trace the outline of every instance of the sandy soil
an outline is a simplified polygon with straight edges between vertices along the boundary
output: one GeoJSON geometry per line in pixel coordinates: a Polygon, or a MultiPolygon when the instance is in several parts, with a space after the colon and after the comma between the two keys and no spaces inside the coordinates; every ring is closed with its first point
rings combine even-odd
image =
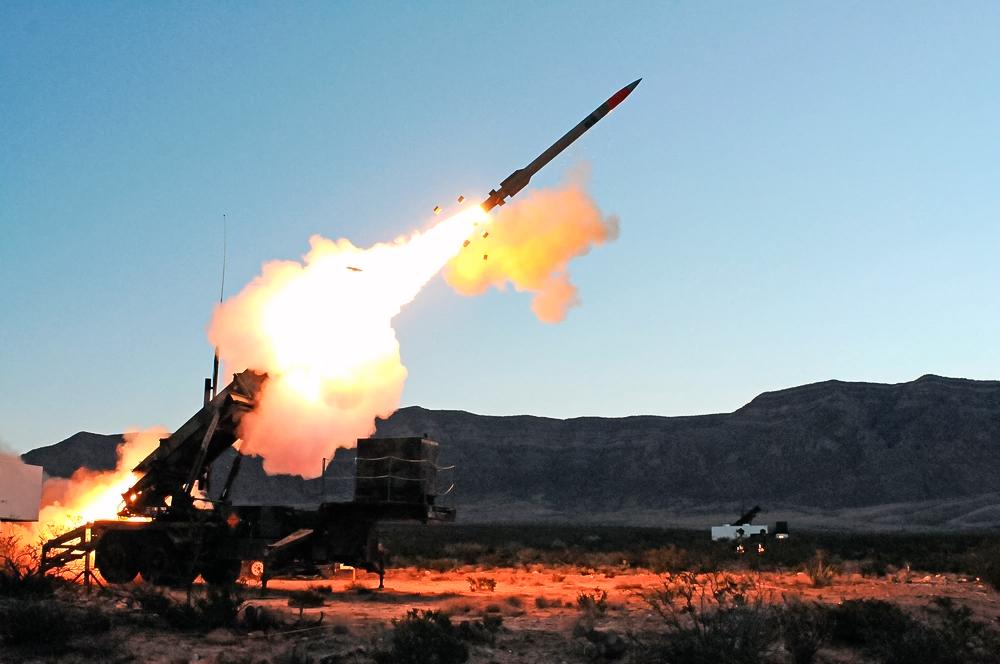
{"type": "MultiPolygon", "coordinates": [[[[490,612],[503,615],[503,628],[494,646],[472,646],[470,662],[508,664],[516,662],[592,662],[593,648],[584,638],[573,638],[573,628],[581,614],[576,602],[579,593],[607,592],[608,610],[594,625],[601,630],[611,630],[625,638],[657,630],[658,620],[640,596],[642,591],[659,585],[660,576],[644,570],[627,570],[605,573],[585,573],[573,568],[538,567],[486,569],[471,567],[444,573],[409,568],[389,570],[384,591],[376,591],[377,576],[359,573],[355,582],[348,576],[332,579],[272,580],[265,594],[253,583],[248,589],[248,604],[266,609],[287,623],[282,629],[244,633],[220,629],[205,635],[176,633],[150,622],[146,627],[139,622],[117,629],[122,649],[135,655],[138,661],[157,663],[215,662],[222,664],[270,662],[370,662],[370,652],[385,644],[386,628],[411,608],[445,610],[455,622],[477,619],[490,612]],[[288,607],[288,592],[321,585],[332,588],[324,607],[299,610],[288,607]],[[497,582],[493,591],[471,589],[469,579],[483,576],[497,582]]],[[[973,579],[957,575],[912,574],[893,578],[870,579],[855,575],[839,575],[829,587],[813,588],[803,573],[764,573],[758,579],[769,601],[780,602],[792,597],[829,603],[861,598],[887,599],[916,612],[936,597],[949,597],[972,608],[978,618],[1000,627],[1000,594],[973,579]]],[[[116,604],[119,611],[129,611],[126,587],[111,596],[94,595],[80,601],[116,604]]],[[[826,661],[847,661],[835,653],[826,653],[826,661]]]]}

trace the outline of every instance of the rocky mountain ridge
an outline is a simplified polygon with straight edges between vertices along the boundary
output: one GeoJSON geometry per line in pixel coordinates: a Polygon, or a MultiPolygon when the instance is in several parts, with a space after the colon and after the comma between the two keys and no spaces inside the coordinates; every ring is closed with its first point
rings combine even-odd
{"type": "MultiPolygon", "coordinates": [[[[499,417],[407,406],[377,424],[377,436],[426,435],[442,443],[441,464],[455,464],[456,503],[465,519],[517,521],[558,520],[681,525],[735,517],[741,506],[758,503],[770,509],[769,518],[790,518],[819,526],[905,528],[991,528],[1000,524],[1000,382],[926,376],[908,383],[890,384],[828,381],[761,394],[734,413],[683,417],[638,416],[619,418],[582,417],[563,420],[523,415],[499,417]]],[[[326,481],[266,477],[259,463],[245,463],[237,485],[237,498],[253,502],[318,500],[324,485],[328,496],[348,479],[354,462],[351,450],[339,450],[326,481]]],[[[31,451],[23,457],[60,475],[81,459],[90,464],[107,456],[81,453],[82,448],[105,449],[109,438],[80,433],[54,446],[31,451]]]]}

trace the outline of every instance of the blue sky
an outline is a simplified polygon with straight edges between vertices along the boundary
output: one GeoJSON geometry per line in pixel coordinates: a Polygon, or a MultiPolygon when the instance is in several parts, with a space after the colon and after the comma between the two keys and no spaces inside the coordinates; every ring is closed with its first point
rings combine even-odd
{"type": "Polygon", "coordinates": [[[735,410],[759,392],[827,379],[901,382],[929,373],[976,378],[1000,376],[1000,312],[995,295],[1000,274],[1000,4],[988,3],[619,3],[65,3],[3,2],[0,16],[0,440],[17,451],[57,441],[78,430],[106,432],[158,424],[175,429],[201,404],[200,386],[212,358],[204,331],[219,289],[222,213],[229,217],[228,293],[233,294],[269,259],[300,257],[314,232],[367,245],[427,224],[435,205],[485,194],[625,83],[644,77],[627,102],[532,180],[533,188],[554,184],[583,161],[591,168],[591,191],[604,212],[621,216],[622,236],[571,265],[583,302],[560,326],[537,323],[524,293],[458,297],[438,278],[396,321],[404,360],[410,371],[403,403],[493,414],[585,415],[689,414],[735,410]]]}

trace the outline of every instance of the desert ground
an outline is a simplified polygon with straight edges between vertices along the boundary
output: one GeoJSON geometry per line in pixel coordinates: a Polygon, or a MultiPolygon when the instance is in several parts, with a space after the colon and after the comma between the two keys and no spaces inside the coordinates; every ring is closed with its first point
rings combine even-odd
{"type": "MultiPolygon", "coordinates": [[[[239,623],[232,627],[189,631],[172,629],[163,620],[143,609],[135,597],[150,588],[140,583],[86,591],[80,588],[60,588],[56,595],[112,616],[112,628],[93,642],[55,654],[18,649],[0,650],[0,661],[137,661],[168,664],[195,662],[216,663],[317,662],[371,662],[375,653],[387,647],[393,620],[402,618],[412,608],[445,612],[454,624],[481,622],[484,616],[501,616],[495,634],[469,641],[469,661],[487,663],[544,662],[641,661],[643,646],[664,624],[643,594],[662,586],[665,576],[643,568],[585,570],[570,566],[536,564],[517,567],[464,566],[444,573],[411,567],[389,570],[383,590],[377,590],[377,576],[343,570],[331,578],[271,580],[265,592],[255,580],[244,581],[239,623]],[[297,592],[311,589],[321,596],[322,605],[299,609],[288,605],[297,592]],[[596,631],[604,641],[608,633],[619,647],[605,653],[591,635],[596,631]],[[602,610],[586,612],[580,596],[602,599],[602,610]],[[266,618],[266,624],[249,624],[245,618],[248,612],[266,618]]],[[[880,599],[895,603],[909,613],[918,614],[936,598],[948,598],[971,609],[974,619],[1000,628],[1000,594],[976,578],[958,574],[929,574],[906,570],[874,579],[849,570],[835,574],[820,588],[806,572],[731,572],[751,584],[766,604],[774,606],[797,600],[832,605],[856,599],[880,599]]],[[[817,653],[816,662],[880,661],[827,644],[817,653]]],[[[778,645],[767,661],[793,661],[778,645]]],[[[171,590],[167,594],[179,603],[185,600],[186,590],[171,590]]],[[[196,596],[205,590],[199,584],[192,592],[196,596]]],[[[710,575],[697,576],[701,583],[710,575]]]]}

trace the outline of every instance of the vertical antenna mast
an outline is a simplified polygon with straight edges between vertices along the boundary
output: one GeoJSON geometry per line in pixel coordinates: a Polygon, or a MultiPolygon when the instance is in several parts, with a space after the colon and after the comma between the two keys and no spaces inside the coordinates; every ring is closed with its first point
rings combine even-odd
{"type": "MultiPolygon", "coordinates": [[[[227,217],[225,213],[223,215],[223,245],[222,268],[219,303],[223,303],[227,255],[227,217]]],[[[219,355],[219,350],[217,345],[214,352],[212,380],[212,399],[216,396],[218,391],[219,355]]]]}

